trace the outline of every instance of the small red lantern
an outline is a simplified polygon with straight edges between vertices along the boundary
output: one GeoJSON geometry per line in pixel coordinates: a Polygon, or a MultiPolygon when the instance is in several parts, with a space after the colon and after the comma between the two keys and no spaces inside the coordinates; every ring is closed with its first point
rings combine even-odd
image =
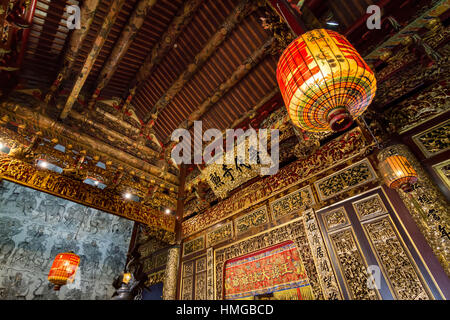
{"type": "Polygon", "coordinates": [[[52,266],[48,275],[48,280],[55,285],[54,290],[57,291],[64,285],[68,282],[73,282],[80,260],[79,256],[72,252],[67,252],[58,254],[55,258],[52,266]]]}

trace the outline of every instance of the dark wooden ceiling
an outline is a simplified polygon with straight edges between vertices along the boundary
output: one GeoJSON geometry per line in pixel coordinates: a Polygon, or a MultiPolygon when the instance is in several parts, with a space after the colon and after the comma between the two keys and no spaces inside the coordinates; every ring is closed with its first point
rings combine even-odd
{"type": "MultiPolygon", "coordinates": [[[[267,15],[267,10],[277,15],[271,6],[278,1],[270,0],[251,10],[235,23],[228,19],[244,0],[205,0],[196,5],[191,17],[186,18],[186,23],[181,23],[174,39],[167,39],[167,33],[185,12],[188,5],[194,6],[195,0],[158,0],[148,11],[143,24],[131,40],[128,48],[101,92],[98,100],[121,99],[122,103],[129,96],[131,88],[138,82],[136,93],[131,94],[131,104],[141,124],[135,126],[136,130],[148,124],[158,105],[156,121],[152,129],[160,143],[167,143],[174,129],[185,126],[188,120],[203,120],[203,130],[214,127],[224,131],[263,100],[278,87],[275,78],[278,55],[260,53],[259,49],[273,37],[272,32],[263,28],[261,19],[267,15]],[[166,41],[172,46],[163,52],[144,79],[139,79],[139,74],[144,64],[151,58],[155,48],[162,47],[166,41]],[[216,46],[210,42],[222,32],[227,35],[216,46]],[[243,65],[253,59],[258,59],[242,73],[243,65]],[[200,57],[209,47],[206,58],[199,62],[200,57]]],[[[326,22],[332,20],[338,22],[339,26],[333,28],[346,35],[365,56],[395,31],[388,22],[387,17],[394,17],[403,27],[436,2],[431,0],[408,1],[393,1],[345,0],[333,2],[321,0],[306,0],[303,6],[326,28],[326,22]],[[378,3],[383,9],[383,30],[368,32],[364,22],[365,13],[363,9],[370,3],[378,3]],[[348,14],[347,8],[356,8],[357,13],[348,14]]],[[[74,33],[66,28],[67,14],[64,7],[75,4],[82,7],[87,0],[38,0],[25,56],[20,73],[22,88],[40,88],[44,94],[53,82],[62,66],[70,37],[74,33]]],[[[141,0],[127,0],[122,6],[80,92],[85,101],[91,100],[102,71],[135,9],[141,0]]],[[[69,94],[82,69],[112,3],[118,0],[100,0],[86,37],[79,47],[70,75],[65,80],[58,95],[63,96],[69,94]]]]}

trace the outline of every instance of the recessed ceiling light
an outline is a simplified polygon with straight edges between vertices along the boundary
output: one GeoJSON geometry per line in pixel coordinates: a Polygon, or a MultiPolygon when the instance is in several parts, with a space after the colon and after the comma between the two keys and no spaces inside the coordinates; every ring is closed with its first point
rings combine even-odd
{"type": "Polygon", "coordinates": [[[47,168],[48,167],[48,163],[45,161],[41,161],[39,165],[43,168],[47,168]]]}
{"type": "Polygon", "coordinates": [[[166,214],[170,214],[171,212],[171,210],[167,208],[165,211],[166,214]]]}
{"type": "Polygon", "coordinates": [[[326,24],[332,26],[337,26],[340,24],[334,21],[327,21],[326,24]]]}
{"type": "Polygon", "coordinates": [[[125,193],[125,195],[124,195],[126,199],[130,199],[132,195],[129,193],[125,193]]]}

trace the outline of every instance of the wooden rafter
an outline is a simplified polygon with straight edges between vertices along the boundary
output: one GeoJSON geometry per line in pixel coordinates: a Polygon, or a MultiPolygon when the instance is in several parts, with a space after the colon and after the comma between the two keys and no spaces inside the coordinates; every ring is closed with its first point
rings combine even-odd
{"type": "Polygon", "coordinates": [[[188,127],[192,126],[194,121],[198,120],[211,109],[212,106],[216,103],[230,90],[245,76],[267,55],[270,48],[274,40],[271,38],[249,56],[232,74],[226,81],[221,84],[218,88],[211,96],[204,100],[197,110],[190,115],[188,119],[188,127]]]}
{"type": "Polygon", "coordinates": [[[51,138],[64,138],[75,146],[78,145],[94,154],[97,154],[105,159],[111,159],[125,167],[130,167],[140,174],[145,176],[148,180],[152,179],[165,184],[177,190],[178,181],[177,177],[167,172],[161,172],[160,168],[153,165],[122,151],[115,148],[86,134],[76,132],[70,127],[32,110],[26,106],[16,103],[11,104],[6,101],[0,105],[2,113],[8,114],[25,124],[39,128],[42,131],[47,131],[52,135],[51,138]]]}
{"type": "Polygon", "coordinates": [[[175,96],[206,62],[219,47],[238,24],[247,16],[257,9],[259,2],[247,0],[243,0],[235,7],[233,11],[225,20],[219,28],[219,30],[209,39],[207,43],[187,67],[172,84],[170,88],[166,91],[154,105],[149,119],[145,119],[148,126],[153,124],[152,118],[155,119],[158,115],[171,101],[175,96]]]}
{"type": "Polygon", "coordinates": [[[68,115],[73,105],[77,99],[80,92],[99,54],[120,11],[122,7],[126,0],[114,0],[110,7],[107,15],[104,20],[100,30],[95,40],[92,48],[88,55],[86,60],[84,63],[80,73],[74,85],[62,111],[60,115],[60,119],[65,119],[68,115]]]}
{"type": "Polygon", "coordinates": [[[81,29],[75,29],[72,34],[70,40],[67,50],[64,57],[64,63],[55,80],[49,90],[45,98],[45,102],[48,103],[53,97],[62,81],[67,78],[69,72],[72,68],[78,53],[78,51],[87,35],[90,27],[94,18],[96,11],[100,1],[98,0],[85,0],[81,8],[80,19],[81,29]]]}
{"type": "Polygon", "coordinates": [[[140,0],[136,6],[133,12],[114,47],[114,48],[108,59],[104,65],[97,79],[94,92],[88,103],[88,108],[93,109],[100,94],[114,74],[120,62],[125,55],[139,30],[142,26],[149,10],[156,4],[157,0],[140,0]]]}
{"type": "Polygon", "coordinates": [[[139,87],[141,87],[143,83],[148,77],[154,68],[163,58],[172,47],[185,26],[189,24],[193,17],[195,12],[203,1],[201,0],[191,0],[186,2],[180,11],[180,14],[175,17],[170,25],[162,36],[160,41],[156,44],[136,74],[135,78],[130,83],[126,101],[125,100],[124,109],[127,109],[139,87]]]}

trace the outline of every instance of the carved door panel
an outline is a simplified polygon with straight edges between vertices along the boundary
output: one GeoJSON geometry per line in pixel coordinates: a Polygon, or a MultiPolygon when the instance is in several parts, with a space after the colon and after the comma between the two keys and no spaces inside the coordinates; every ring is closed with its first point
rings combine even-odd
{"type": "Polygon", "coordinates": [[[346,299],[358,300],[397,299],[411,300],[416,299],[428,299],[441,298],[429,273],[399,220],[394,209],[381,188],[377,188],[362,195],[344,201],[327,208],[317,211],[318,220],[321,228],[342,288],[346,299]]]}

